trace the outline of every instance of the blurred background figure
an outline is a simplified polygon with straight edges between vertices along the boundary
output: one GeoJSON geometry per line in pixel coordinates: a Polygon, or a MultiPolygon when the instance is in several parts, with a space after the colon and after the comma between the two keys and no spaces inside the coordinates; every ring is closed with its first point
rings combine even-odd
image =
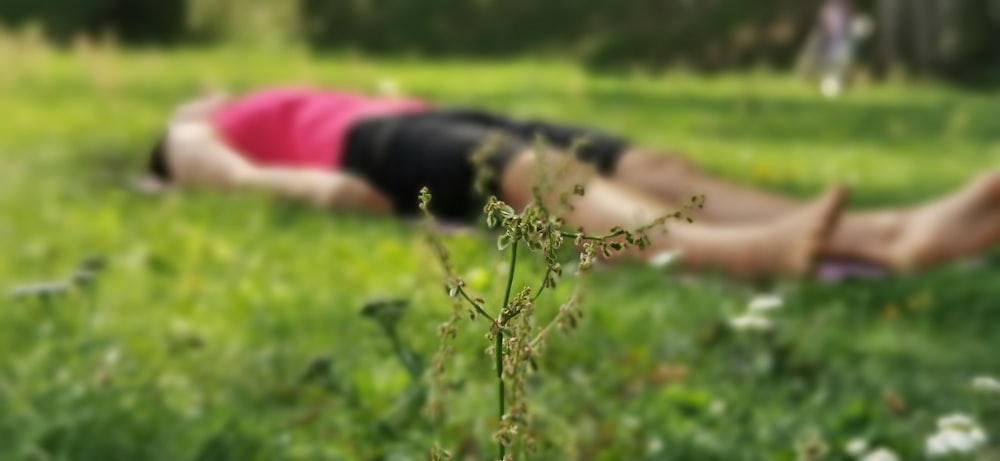
{"type": "Polygon", "coordinates": [[[834,97],[840,94],[843,88],[844,80],[850,66],[853,44],[850,27],[852,14],[852,9],[846,0],[827,0],[821,7],[819,17],[818,67],[821,73],[820,88],[822,93],[828,97],[834,97]]]}
{"type": "Polygon", "coordinates": [[[806,46],[806,59],[807,71],[810,76],[818,79],[821,93],[828,98],[834,98],[840,95],[848,83],[858,44],[872,33],[872,21],[864,15],[857,13],[852,3],[848,0],[825,0],[821,6],[818,15],[816,28],[810,36],[806,46]]]}

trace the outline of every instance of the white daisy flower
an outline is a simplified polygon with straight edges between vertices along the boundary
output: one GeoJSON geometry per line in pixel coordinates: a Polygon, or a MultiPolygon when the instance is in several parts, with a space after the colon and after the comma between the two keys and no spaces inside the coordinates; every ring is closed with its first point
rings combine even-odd
{"type": "Polygon", "coordinates": [[[775,310],[781,308],[784,303],[783,298],[777,295],[762,295],[754,297],[750,302],[747,309],[751,312],[766,312],[775,310]]]}
{"type": "Polygon", "coordinates": [[[736,330],[743,331],[767,331],[773,329],[773,322],[765,316],[758,313],[750,312],[730,319],[730,326],[736,330]]]}
{"type": "Polygon", "coordinates": [[[719,400],[713,400],[709,405],[708,409],[711,414],[717,415],[721,415],[725,413],[727,408],[725,401],[719,400]]]}
{"type": "Polygon", "coordinates": [[[927,438],[925,445],[925,449],[929,457],[945,457],[957,454],[966,454],[973,453],[986,443],[988,437],[981,427],[969,416],[962,414],[952,414],[939,419],[937,423],[938,431],[927,438]]]}
{"type": "Polygon", "coordinates": [[[900,458],[892,451],[886,448],[879,448],[872,451],[865,455],[860,461],[900,461],[900,458]]]}
{"type": "Polygon", "coordinates": [[[949,441],[945,440],[941,433],[935,433],[927,438],[925,444],[925,451],[928,457],[932,458],[939,457],[943,457],[949,455],[951,452],[951,446],[949,441]]]}
{"type": "Polygon", "coordinates": [[[938,419],[937,424],[939,430],[956,430],[963,431],[976,426],[975,421],[970,417],[964,414],[958,413],[947,415],[938,419]]]}
{"type": "Polygon", "coordinates": [[[868,447],[868,441],[864,439],[860,438],[850,439],[843,449],[848,454],[854,457],[858,457],[862,455],[867,451],[868,447]]]}
{"type": "Polygon", "coordinates": [[[673,264],[681,257],[682,253],[680,250],[668,250],[656,254],[649,258],[648,263],[651,266],[657,268],[665,268],[673,264]]]}
{"type": "Polygon", "coordinates": [[[978,392],[1000,394],[1000,380],[991,376],[977,376],[972,379],[971,384],[972,389],[978,392]]]}
{"type": "Polygon", "coordinates": [[[662,451],[664,447],[664,442],[659,437],[655,437],[655,436],[647,440],[646,447],[646,453],[650,455],[656,454],[662,451]]]}

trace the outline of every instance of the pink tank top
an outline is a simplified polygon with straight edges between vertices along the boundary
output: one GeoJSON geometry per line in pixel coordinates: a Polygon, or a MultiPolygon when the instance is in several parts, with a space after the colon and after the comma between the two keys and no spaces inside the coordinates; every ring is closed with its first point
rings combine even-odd
{"type": "Polygon", "coordinates": [[[327,91],[308,88],[275,88],[254,93],[225,105],[214,113],[213,121],[220,134],[229,145],[255,164],[290,167],[334,169],[341,166],[344,158],[348,132],[359,121],[369,117],[419,112],[429,109],[429,105],[423,101],[404,99],[371,98],[352,93],[327,91]]]}

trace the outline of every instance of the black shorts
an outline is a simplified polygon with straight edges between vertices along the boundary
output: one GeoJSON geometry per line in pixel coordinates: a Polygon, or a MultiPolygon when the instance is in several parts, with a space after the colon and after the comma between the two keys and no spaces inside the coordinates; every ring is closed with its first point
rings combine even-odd
{"type": "MultiPolygon", "coordinates": [[[[436,216],[452,220],[468,219],[480,212],[486,198],[474,189],[477,171],[473,163],[473,154],[487,142],[485,165],[498,176],[516,155],[532,147],[536,136],[543,138],[548,145],[565,151],[581,139],[586,141],[574,151],[580,160],[592,164],[599,172],[610,173],[627,146],[626,140],[591,129],[536,121],[519,121],[476,110],[436,110],[431,112],[374,118],[359,122],[349,133],[343,169],[364,178],[393,201],[397,213],[405,215],[417,213],[419,191],[426,186],[432,194],[432,210],[436,216]]],[[[496,183],[491,182],[487,193],[498,194],[496,183]]]]}

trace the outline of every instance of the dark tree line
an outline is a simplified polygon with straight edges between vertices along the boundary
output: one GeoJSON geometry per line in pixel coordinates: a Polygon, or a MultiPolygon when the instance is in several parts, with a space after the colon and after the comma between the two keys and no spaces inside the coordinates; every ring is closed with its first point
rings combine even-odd
{"type": "Polygon", "coordinates": [[[994,0],[877,0],[871,8],[879,21],[871,55],[873,62],[882,69],[898,66],[905,66],[916,71],[946,73],[960,76],[972,74],[981,69],[994,70],[1000,63],[1000,1],[994,0]]]}
{"type": "MultiPolygon", "coordinates": [[[[233,0],[0,0],[0,21],[15,25],[32,20],[42,22],[52,39],[66,40],[78,34],[110,31],[127,43],[174,43],[225,37],[225,31],[212,31],[192,23],[192,10],[225,12],[240,23],[240,14],[252,8],[290,7],[297,11],[298,21],[283,21],[270,27],[291,28],[285,35],[305,40],[317,48],[352,48],[372,53],[477,56],[544,53],[562,54],[600,68],[685,66],[708,71],[765,65],[782,68],[791,67],[812,27],[821,0],[275,0],[268,2],[233,0]]],[[[864,44],[859,63],[881,73],[895,68],[958,77],[985,74],[1000,67],[1000,0],[857,0],[854,6],[874,18],[874,35],[864,44]]],[[[251,27],[269,27],[256,23],[251,27]]]]}

